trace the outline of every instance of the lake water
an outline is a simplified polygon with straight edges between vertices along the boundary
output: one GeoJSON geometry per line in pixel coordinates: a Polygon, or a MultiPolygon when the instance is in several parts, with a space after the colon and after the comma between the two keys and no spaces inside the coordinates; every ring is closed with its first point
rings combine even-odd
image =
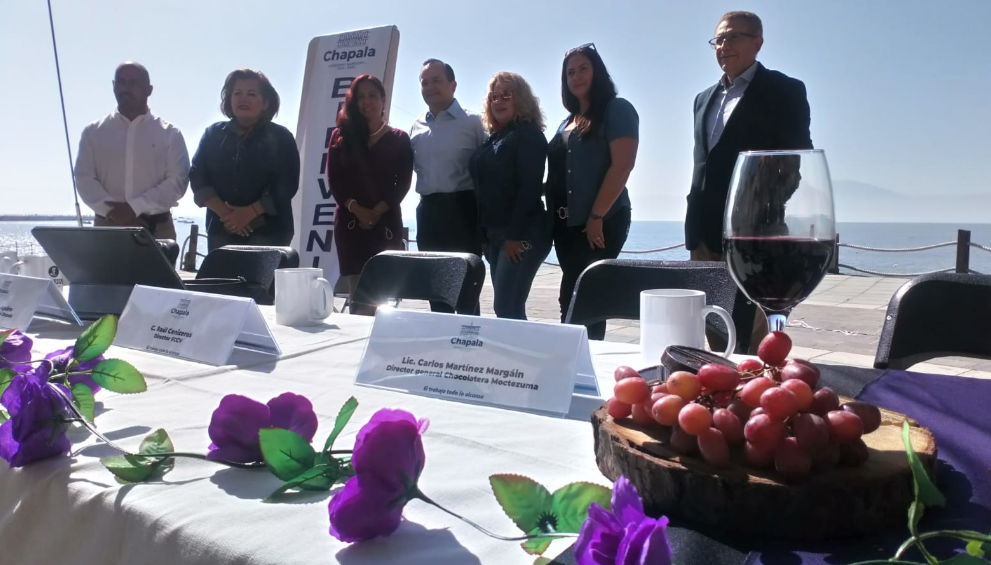
{"type": "MultiPolygon", "coordinates": [[[[880,248],[895,248],[916,247],[957,240],[957,229],[971,230],[971,241],[991,248],[991,224],[912,224],[890,223],[838,223],[840,242],[880,248]]],[[[840,248],[840,263],[855,267],[888,273],[915,273],[955,267],[956,246],[932,250],[904,253],[883,253],[840,248]]],[[[633,223],[624,251],[650,250],[683,243],[683,223],[670,221],[638,221],[633,223]]],[[[42,251],[29,232],[35,225],[75,225],[75,222],[0,222],[0,250],[17,248],[21,254],[42,251]]],[[[662,253],[634,254],[620,255],[625,258],[688,260],[688,253],[683,247],[662,253]]],[[[991,253],[972,247],[970,265],[973,270],[984,273],[991,273],[991,253]]],[[[179,244],[182,245],[188,236],[192,223],[176,223],[179,244]]],[[[411,238],[415,240],[415,226],[410,226],[411,238]]],[[[202,219],[196,219],[202,233],[204,226],[202,219]]],[[[553,251],[547,261],[556,262],[553,251]]],[[[201,252],[205,251],[205,240],[201,240],[201,252]]],[[[840,272],[852,272],[842,268],[840,272]]]]}

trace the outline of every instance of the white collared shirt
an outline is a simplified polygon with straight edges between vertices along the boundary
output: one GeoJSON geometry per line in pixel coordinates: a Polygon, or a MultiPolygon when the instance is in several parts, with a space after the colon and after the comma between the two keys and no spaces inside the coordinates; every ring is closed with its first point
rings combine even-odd
{"type": "Polygon", "coordinates": [[[710,149],[716,145],[736,106],[742,98],[758,68],[758,63],[754,62],[750,67],[734,80],[733,85],[729,84],[725,74],[721,77],[720,82],[723,88],[717,104],[711,106],[706,117],[706,130],[708,134],[708,145],[710,149]]]}
{"type": "Polygon", "coordinates": [[[466,112],[455,99],[448,109],[440,112],[435,116],[429,112],[415,121],[410,130],[410,140],[414,155],[414,170],[416,174],[416,192],[422,195],[438,193],[451,193],[464,190],[473,190],[474,186],[469,171],[469,161],[472,155],[485,141],[486,135],[479,115],[466,112]]]}
{"type": "Polygon", "coordinates": [[[87,126],[82,133],[74,172],[77,190],[82,200],[99,215],[104,216],[111,210],[110,202],[127,202],[137,215],[151,215],[171,211],[187,190],[190,164],[187,150],[182,133],[174,126],[149,112],[130,120],[117,111],[87,126]]]}

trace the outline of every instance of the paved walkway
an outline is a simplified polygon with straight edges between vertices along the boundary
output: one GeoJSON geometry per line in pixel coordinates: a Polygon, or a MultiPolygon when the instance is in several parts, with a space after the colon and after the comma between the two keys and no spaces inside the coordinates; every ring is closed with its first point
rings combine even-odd
{"type": "MultiPolygon", "coordinates": [[[[889,299],[907,280],[898,278],[865,277],[844,275],[828,275],[808,299],[796,308],[790,317],[788,331],[794,342],[793,356],[822,363],[841,364],[862,367],[872,367],[879,337],[883,324],[889,299]]],[[[528,318],[537,321],[559,322],[560,318],[558,300],[560,269],[546,264],[538,271],[528,302],[528,318]]],[[[913,371],[986,378],[991,378],[991,361],[949,357],[915,365],[913,371]]],[[[616,320],[607,325],[606,340],[629,343],[639,343],[639,325],[637,321],[616,320]]],[[[481,297],[483,315],[493,316],[491,280],[487,278],[481,297]]],[[[427,304],[404,300],[402,308],[428,309],[427,304]]],[[[343,305],[343,300],[337,300],[338,309],[343,305]]]]}

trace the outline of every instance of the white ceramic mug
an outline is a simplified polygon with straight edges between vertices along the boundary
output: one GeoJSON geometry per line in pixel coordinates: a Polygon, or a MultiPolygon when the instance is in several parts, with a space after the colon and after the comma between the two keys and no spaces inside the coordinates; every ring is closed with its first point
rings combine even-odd
{"type": "Polygon", "coordinates": [[[329,316],[333,309],[333,289],[329,282],[322,277],[323,271],[318,268],[289,268],[275,270],[275,290],[276,324],[286,326],[305,326],[316,325],[329,316]]]}
{"type": "Polygon", "coordinates": [[[14,265],[18,260],[17,251],[2,251],[0,254],[0,273],[6,274],[11,272],[14,265]]]}
{"type": "Polygon", "coordinates": [[[14,274],[39,278],[51,278],[58,288],[61,289],[69,283],[50,257],[47,255],[26,255],[21,257],[19,261],[14,264],[9,272],[14,274]]]}
{"type": "Polygon", "coordinates": [[[716,314],[723,318],[728,328],[728,340],[727,349],[720,355],[727,357],[732,354],[736,347],[736,330],[731,315],[723,308],[716,306],[707,306],[705,292],[695,290],[670,289],[644,290],[640,295],[640,344],[642,361],[649,365],[658,365],[665,349],[671,345],[686,346],[701,349],[705,344],[705,317],[709,314],[716,314]]]}

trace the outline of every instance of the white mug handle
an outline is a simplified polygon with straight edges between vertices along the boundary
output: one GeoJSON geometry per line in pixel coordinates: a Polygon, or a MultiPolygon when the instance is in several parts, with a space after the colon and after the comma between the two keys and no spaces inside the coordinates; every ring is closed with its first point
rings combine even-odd
{"type": "Polygon", "coordinates": [[[333,288],[327,279],[321,277],[312,280],[311,284],[310,303],[311,318],[315,320],[325,320],[330,314],[333,302],[333,288]]]}
{"type": "Polygon", "coordinates": [[[732,318],[728,311],[718,306],[714,306],[707,305],[702,308],[703,320],[709,314],[715,314],[723,319],[727,326],[728,332],[727,349],[721,355],[727,358],[734,353],[736,346],[736,329],[732,318]]]}

